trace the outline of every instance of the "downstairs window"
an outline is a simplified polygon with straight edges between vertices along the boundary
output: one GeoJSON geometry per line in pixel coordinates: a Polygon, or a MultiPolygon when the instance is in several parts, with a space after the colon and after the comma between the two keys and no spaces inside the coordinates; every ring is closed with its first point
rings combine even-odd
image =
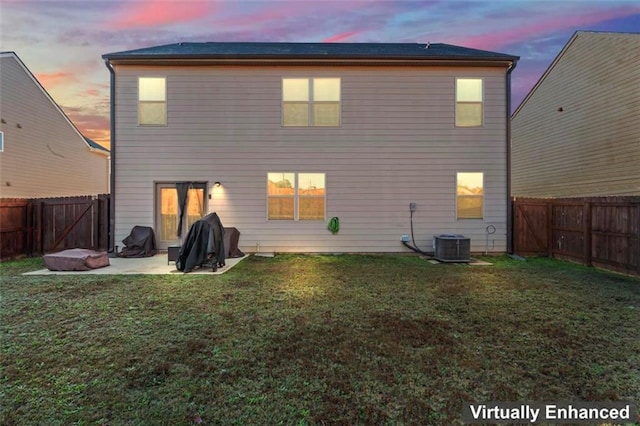
{"type": "Polygon", "coordinates": [[[269,172],[268,176],[267,189],[267,220],[325,220],[326,192],[326,177],[324,173],[269,172]]]}
{"type": "Polygon", "coordinates": [[[456,219],[483,219],[484,192],[483,173],[458,172],[456,180],[456,219]]]}

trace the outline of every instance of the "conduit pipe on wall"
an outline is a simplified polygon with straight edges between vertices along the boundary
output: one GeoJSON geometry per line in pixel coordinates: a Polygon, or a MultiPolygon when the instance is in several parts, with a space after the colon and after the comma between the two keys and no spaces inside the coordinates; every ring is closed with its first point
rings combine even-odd
{"type": "Polygon", "coordinates": [[[512,64],[508,67],[506,75],[506,158],[506,192],[507,214],[507,253],[513,254],[513,210],[511,200],[511,74],[517,65],[517,59],[513,59],[512,64]]]}
{"type": "Polygon", "coordinates": [[[110,155],[110,173],[110,194],[109,229],[109,246],[108,251],[115,254],[117,250],[115,244],[115,195],[116,191],[115,166],[116,151],[115,130],[115,85],[116,81],[115,76],[115,71],[109,61],[110,60],[105,60],[105,64],[110,73],[110,155]]]}

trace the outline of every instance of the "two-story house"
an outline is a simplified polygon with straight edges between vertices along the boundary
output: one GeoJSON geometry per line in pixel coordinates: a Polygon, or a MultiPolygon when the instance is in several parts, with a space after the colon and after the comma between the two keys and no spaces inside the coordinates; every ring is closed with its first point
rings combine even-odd
{"type": "Polygon", "coordinates": [[[216,211],[225,226],[233,226],[241,231],[240,249],[247,252],[409,252],[401,242],[403,235],[413,235],[416,246],[431,252],[432,236],[444,233],[462,234],[470,238],[472,251],[485,251],[487,230],[492,229],[491,248],[496,251],[506,251],[509,231],[509,140],[510,74],[518,60],[517,56],[440,44],[243,43],[180,43],[102,55],[111,74],[112,143],[114,244],[118,244],[135,225],[153,226],[160,248],[178,243],[177,224],[185,229],[202,214],[216,211]],[[332,217],[339,218],[340,230],[333,234],[326,227],[332,217]]]}

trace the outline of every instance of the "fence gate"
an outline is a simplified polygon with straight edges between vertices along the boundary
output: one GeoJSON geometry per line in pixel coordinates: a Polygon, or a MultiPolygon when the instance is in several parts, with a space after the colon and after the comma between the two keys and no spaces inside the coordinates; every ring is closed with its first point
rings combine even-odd
{"type": "Polygon", "coordinates": [[[108,244],[110,195],[37,199],[5,200],[0,201],[0,227],[2,231],[2,245],[0,255],[3,259],[24,255],[28,256],[58,251],[71,248],[84,248],[98,250],[107,250],[108,244]]]}
{"type": "Polygon", "coordinates": [[[548,251],[548,244],[549,236],[547,232],[548,222],[550,214],[547,203],[534,200],[518,200],[514,205],[514,252],[525,255],[547,255],[548,251]]]}
{"type": "Polygon", "coordinates": [[[35,200],[33,207],[35,228],[40,230],[34,237],[35,241],[36,252],[41,253],[53,252],[71,248],[84,248],[93,249],[106,248],[106,244],[102,244],[101,237],[104,237],[105,232],[101,230],[100,218],[105,215],[101,210],[104,198],[100,196],[96,198],[90,197],[78,197],[35,200]]]}

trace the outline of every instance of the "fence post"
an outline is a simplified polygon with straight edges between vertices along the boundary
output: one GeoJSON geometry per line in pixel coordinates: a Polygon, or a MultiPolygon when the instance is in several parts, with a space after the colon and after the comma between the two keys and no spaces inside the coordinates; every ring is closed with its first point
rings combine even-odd
{"type": "Polygon", "coordinates": [[[39,208],[39,215],[38,219],[39,219],[38,225],[39,233],[39,254],[44,255],[45,253],[45,219],[46,203],[40,199],[39,208]]]}
{"type": "Polygon", "coordinates": [[[29,201],[33,203],[32,210],[33,218],[32,225],[33,223],[32,240],[33,242],[31,250],[32,254],[37,255],[42,254],[43,240],[43,205],[42,200],[36,199],[29,201]]]}
{"type": "Polygon", "coordinates": [[[636,235],[638,246],[638,252],[636,256],[636,270],[638,275],[640,275],[640,198],[639,198],[637,199],[636,200],[636,205],[637,221],[638,225],[637,230],[637,235],[636,235]]]}
{"type": "Polygon", "coordinates": [[[554,253],[553,230],[553,222],[554,224],[553,215],[553,203],[551,199],[546,199],[547,207],[547,216],[546,220],[547,234],[547,256],[552,257],[554,253]]]}
{"type": "Polygon", "coordinates": [[[583,209],[583,242],[584,264],[588,266],[592,266],[592,222],[591,218],[592,214],[591,209],[591,202],[585,199],[583,209]]]}
{"type": "Polygon", "coordinates": [[[511,203],[512,231],[513,231],[511,236],[512,240],[512,251],[514,254],[518,254],[517,240],[515,237],[517,227],[516,220],[516,212],[515,212],[517,201],[516,202],[516,197],[511,197],[510,201],[511,203]]]}
{"type": "Polygon", "coordinates": [[[91,247],[94,251],[99,249],[99,200],[97,196],[91,200],[92,205],[92,210],[91,215],[92,213],[91,234],[91,247]]]}
{"type": "Polygon", "coordinates": [[[33,246],[34,242],[33,235],[33,206],[30,200],[26,202],[25,211],[25,233],[26,231],[25,240],[25,254],[30,257],[33,255],[33,246]]]}
{"type": "Polygon", "coordinates": [[[110,214],[111,194],[102,194],[102,203],[101,226],[101,249],[109,250],[110,232],[111,232],[110,223],[110,214]]]}

